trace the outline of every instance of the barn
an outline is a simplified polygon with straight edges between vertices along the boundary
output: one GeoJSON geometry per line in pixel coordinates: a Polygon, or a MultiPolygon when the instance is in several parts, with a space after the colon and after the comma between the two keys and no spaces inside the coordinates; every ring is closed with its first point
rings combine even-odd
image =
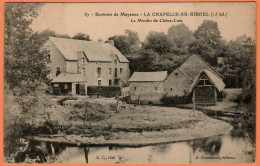
{"type": "Polygon", "coordinates": [[[194,93],[196,100],[196,104],[211,105],[216,103],[217,98],[218,94],[224,89],[225,85],[223,82],[223,76],[217,72],[214,68],[207,63],[197,55],[194,54],[189,57],[181,66],[173,71],[167,78],[164,82],[164,93],[166,98],[187,96],[190,99],[190,101],[194,91],[194,93]]]}
{"type": "Polygon", "coordinates": [[[225,85],[222,80],[215,75],[210,71],[205,69],[204,69],[199,72],[199,73],[195,78],[193,82],[190,87],[189,92],[193,94],[193,100],[194,100],[196,104],[203,105],[212,105],[216,104],[217,100],[217,93],[222,92],[225,86],[225,85]]]}

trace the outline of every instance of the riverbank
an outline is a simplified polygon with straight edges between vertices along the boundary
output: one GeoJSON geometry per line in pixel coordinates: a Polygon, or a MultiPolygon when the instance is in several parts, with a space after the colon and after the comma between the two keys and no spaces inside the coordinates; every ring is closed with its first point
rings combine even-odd
{"type": "Polygon", "coordinates": [[[70,104],[65,106],[57,105],[55,107],[55,118],[59,117],[58,121],[63,123],[61,129],[51,129],[58,132],[51,134],[35,134],[32,136],[27,136],[26,138],[39,141],[54,142],[64,143],[78,145],[101,145],[99,146],[107,145],[128,146],[135,147],[142,146],[186,140],[208,137],[215,135],[219,135],[228,132],[233,129],[231,125],[223,121],[211,118],[199,111],[194,111],[190,109],[182,109],[171,107],[149,106],[145,106],[122,104],[119,110],[117,109],[116,104],[112,99],[110,102],[99,102],[94,99],[91,99],[87,101],[73,102],[70,99],[70,104]]]}

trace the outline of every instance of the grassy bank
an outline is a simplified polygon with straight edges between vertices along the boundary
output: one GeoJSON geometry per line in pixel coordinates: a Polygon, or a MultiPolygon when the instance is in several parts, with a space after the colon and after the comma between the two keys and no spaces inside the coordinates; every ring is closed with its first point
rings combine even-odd
{"type": "MultiPolygon", "coordinates": [[[[19,138],[28,138],[33,140],[51,142],[65,143],[77,145],[108,145],[131,146],[133,147],[172,142],[207,137],[224,133],[232,129],[231,125],[222,121],[211,118],[199,111],[194,111],[190,109],[182,109],[171,107],[129,105],[124,103],[119,106],[117,104],[117,100],[113,98],[87,98],[84,96],[78,96],[74,97],[70,96],[37,96],[37,104],[26,111],[18,111],[24,107],[17,105],[10,107],[6,106],[5,111],[10,109],[20,113],[11,114],[8,111],[4,118],[9,125],[5,125],[5,133],[7,132],[5,140],[6,149],[14,149],[5,154],[5,156],[19,152],[18,148],[25,146],[19,143],[19,138]],[[8,143],[8,138],[15,132],[16,133],[13,141],[8,143]]],[[[16,101],[8,99],[10,105],[16,101]]]]}
{"type": "Polygon", "coordinates": [[[37,140],[63,142],[75,144],[81,143],[86,144],[119,145],[136,146],[184,140],[198,138],[220,134],[230,130],[231,126],[224,122],[210,118],[201,112],[187,109],[180,109],[171,107],[145,106],[123,104],[118,107],[116,99],[75,98],[71,97],[61,98],[54,99],[48,117],[42,117],[42,114],[37,115],[35,121],[40,121],[47,118],[48,123],[43,123],[43,127],[32,129],[31,137],[37,140]]]}

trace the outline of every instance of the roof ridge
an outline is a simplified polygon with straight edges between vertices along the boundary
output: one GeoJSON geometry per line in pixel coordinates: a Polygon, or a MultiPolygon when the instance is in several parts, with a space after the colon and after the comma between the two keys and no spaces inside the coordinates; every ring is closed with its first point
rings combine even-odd
{"type": "Polygon", "coordinates": [[[196,56],[200,59],[200,60],[208,66],[221,77],[224,78],[224,76],[223,76],[215,69],[208,63],[198,55],[196,54],[192,54],[196,56]]]}
{"type": "Polygon", "coordinates": [[[91,39],[91,41],[85,40],[75,39],[71,38],[67,38],[59,37],[49,36],[49,38],[55,38],[68,40],[72,40],[86,42],[98,43],[103,44],[110,44],[108,43],[100,42],[96,41],[92,41],[91,39]]]}
{"type": "Polygon", "coordinates": [[[54,45],[55,48],[63,55],[66,60],[78,60],[77,51],[84,51],[84,53],[88,58],[89,61],[102,62],[112,62],[111,56],[111,53],[116,54],[116,56],[120,63],[129,63],[129,61],[116,47],[111,45],[112,44],[107,43],[92,41],[88,41],[72,39],[63,38],[55,37],[49,37],[49,42],[54,45]]]}
{"type": "Polygon", "coordinates": [[[135,71],[135,73],[146,73],[151,72],[149,73],[162,72],[168,72],[166,71],[145,71],[143,72],[135,71]]]}

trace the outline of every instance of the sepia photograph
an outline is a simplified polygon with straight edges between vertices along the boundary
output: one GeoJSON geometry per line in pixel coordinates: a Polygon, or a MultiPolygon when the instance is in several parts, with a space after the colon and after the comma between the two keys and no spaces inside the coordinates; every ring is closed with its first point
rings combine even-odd
{"type": "Polygon", "coordinates": [[[125,163],[160,164],[218,163],[243,164],[255,163],[256,153],[256,2],[180,2],[136,3],[52,3],[4,2],[4,119],[4,163],[109,163],[118,164],[125,163]]]}

